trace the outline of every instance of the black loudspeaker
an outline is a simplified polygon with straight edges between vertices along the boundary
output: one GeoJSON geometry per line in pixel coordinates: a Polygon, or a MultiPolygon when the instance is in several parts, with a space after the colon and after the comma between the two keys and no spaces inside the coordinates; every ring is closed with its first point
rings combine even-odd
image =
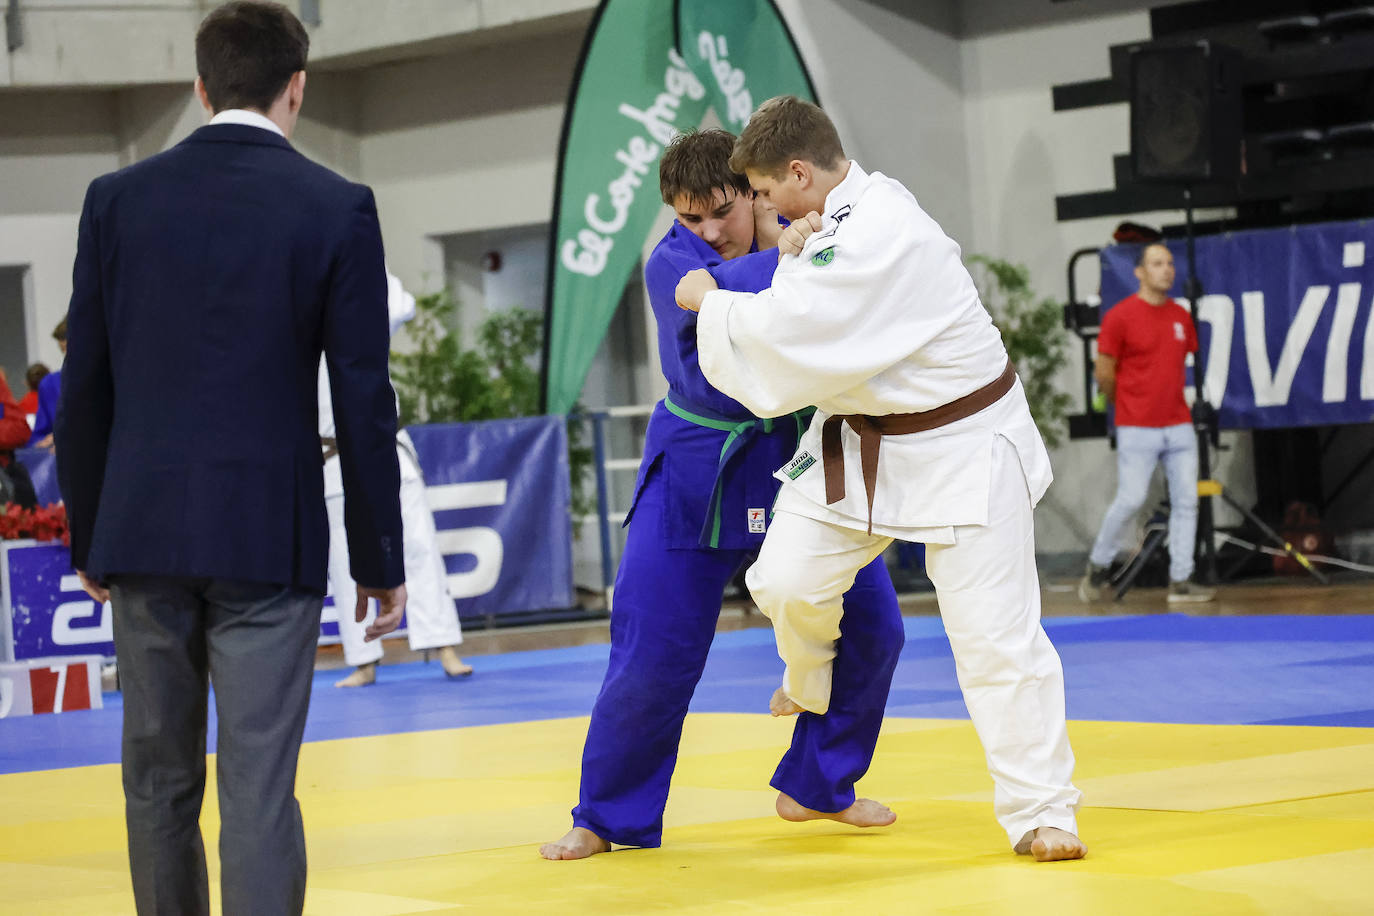
{"type": "Polygon", "coordinates": [[[1131,162],[1136,177],[1141,180],[1182,183],[1234,180],[1242,170],[1241,120],[1242,106],[1238,56],[1224,47],[1204,40],[1187,46],[1139,48],[1131,53],[1130,75],[1131,162]]]}

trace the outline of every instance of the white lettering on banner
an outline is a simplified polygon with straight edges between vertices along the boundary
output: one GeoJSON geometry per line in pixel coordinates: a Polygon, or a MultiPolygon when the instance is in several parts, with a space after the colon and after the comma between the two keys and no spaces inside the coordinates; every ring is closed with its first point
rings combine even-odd
{"type": "Polygon", "coordinates": [[[732,66],[728,59],[728,50],[725,36],[716,36],[703,30],[698,39],[698,51],[708,63],[718,87],[727,100],[727,120],[741,128],[746,125],[753,111],[753,105],[751,95],[745,86],[746,78],[743,71],[732,66]]]}
{"type": "Polygon", "coordinates": [[[1277,365],[1271,372],[1265,334],[1264,294],[1260,292],[1246,292],[1241,295],[1245,326],[1244,331],[1247,360],[1256,407],[1287,405],[1296,371],[1331,290],[1329,285],[1309,287],[1287,332],[1277,365]]]}
{"type": "Polygon", "coordinates": [[[98,605],[83,592],[79,578],[75,575],[62,576],[60,584],[63,593],[78,593],[83,596],[82,600],[63,603],[54,609],[52,627],[52,640],[55,645],[68,646],[110,642],[113,638],[113,622],[110,603],[98,605]],[[75,621],[93,617],[96,613],[100,614],[98,626],[73,627],[75,621]]]}
{"type": "MultiPolygon", "coordinates": [[[[1302,361],[1313,344],[1313,335],[1330,296],[1332,286],[1321,284],[1309,286],[1287,328],[1277,364],[1271,363],[1266,335],[1265,292],[1259,289],[1241,293],[1246,362],[1256,407],[1281,407],[1289,404],[1296,375],[1302,361]]],[[[1350,399],[1349,384],[1350,352],[1363,289],[1361,282],[1339,283],[1324,355],[1321,400],[1327,404],[1344,404],[1350,399]]],[[[1222,405],[1226,395],[1236,317],[1235,300],[1224,294],[1208,294],[1199,299],[1198,319],[1211,327],[1204,388],[1212,405],[1222,405]]],[[[1372,302],[1364,331],[1359,377],[1358,400],[1374,400],[1374,306],[1372,302]]],[[[1364,266],[1364,243],[1352,242],[1344,245],[1344,268],[1364,266]]],[[[1187,310],[1188,299],[1179,296],[1176,301],[1187,310]]],[[[1185,394],[1191,404],[1191,386],[1185,394]]]]}
{"type": "Polygon", "coordinates": [[[569,270],[587,276],[597,276],[604,269],[608,254],[613,244],[613,240],[604,238],[589,229],[582,229],[578,234],[577,242],[566,240],[561,249],[563,265],[569,270]]]}
{"type": "Polygon", "coordinates": [[[436,540],[440,551],[446,556],[466,554],[475,558],[477,564],[471,571],[449,574],[447,580],[451,597],[455,599],[476,597],[490,592],[498,583],[504,558],[503,545],[499,532],[489,527],[469,527],[438,532],[436,540]]]}
{"type": "Polygon", "coordinates": [[[1348,357],[1361,289],[1361,283],[1344,283],[1339,286],[1335,313],[1329,336],[1324,371],[1322,397],[1323,403],[1343,403],[1347,396],[1348,357]]]}
{"type": "Polygon", "coordinates": [[[474,482],[430,486],[426,488],[426,498],[432,512],[459,509],[486,507],[504,505],[507,497],[507,480],[491,480],[474,482]]]}
{"type": "MultiPolygon", "coordinates": [[[[444,556],[471,555],[477,562],[471,571],[447,575],[450,596],[455,599],[476,597],[491,591],[499,581],[504,555],[503,543],[499,532],[489,527],[474,526],[437,531],[436,541],[440,551],[444,556]]],[[[426,488],[427,501],[432,511],[501,506],[506,503],[508,486],[506,479],[431,486],[426,488]]]]}
{"type": "Polygon", "coordinates": [[[52,713],[60,713],[63,711],[63,706],[65,694],[65,687],[69,669],[67,665],[49,667],[47,670],[57,675],[57,682],[54,694],[52,713]]]}
{"type": "Polygon", "coordinates": [[[601,194],[592,193],[584,200],[583,217],[588,227],[578,230],[574,239],[564,240],[560,247],[560,261],[568,271],[595,278],[603,271],[616,234],[624,228],[637,193],[661,151],[679,132],[675,121],[683,96],[696,101],[704,97],[705,89],[676,50],[670,49],[668,55],[669,64],[664,77],[665,92],[658,94],[649,108],[642,110],[624,101],[617,106],[618,113],[641,125],[650,139],[635,134],[613,157],[625,168],[607,187],[608,206],[603,206],[601,194]]]}
{"type": "Polygon", "coordinates": [[[1374,400],[1374,304],[1372,304],[1366,326],[1363,348],[1363,360],[1361,369],[1360,398],[1364,400],[1374,400]]]}
{"type": "MultiPolygon", "coordinates": [[[[1234,301],[1229,296],[1218,294],[1207,294],[1198,299],[1198,320],[1208,322],[1211,330],[1203,389],[1210,404],[1222,405],[1226,393],[1235,317],[1234,301]]],[[[1178,302],[1186,309],[1190,309],[1189,300],[1179,297],[1178,302]]],[[[1190,387],[1185,394],[1191,404],[1192,392],[1190,387]]],[[[1191,365],[1194,359],[1190,354],[1186,361],[1191,365]]]]}
{"type": "Polygon", "coordinates": [[[1356,268],[1364,265],[1366,253],[1365,241],[1354,241],[1345,243],[1343,247],[1343,267],[1348,268],[1356,268]]]}

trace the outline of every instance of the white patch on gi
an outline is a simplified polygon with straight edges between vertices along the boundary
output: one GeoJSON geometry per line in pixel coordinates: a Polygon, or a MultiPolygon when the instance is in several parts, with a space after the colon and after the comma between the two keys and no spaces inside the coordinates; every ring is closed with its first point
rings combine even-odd
{"type": "Polygon", "coordinates": [[[747,508],[748,529],[749,533],[765,533],[766,529],[766,510],[762,508],[747,508]]]}
{"type": "Polygon", "coordinates": [[[792,459],[784,468],[783,471],[790,479],[795,480],[804,472],[809,468],[816,463],[816,459],[807,452],[803,451],[792,459]]]}

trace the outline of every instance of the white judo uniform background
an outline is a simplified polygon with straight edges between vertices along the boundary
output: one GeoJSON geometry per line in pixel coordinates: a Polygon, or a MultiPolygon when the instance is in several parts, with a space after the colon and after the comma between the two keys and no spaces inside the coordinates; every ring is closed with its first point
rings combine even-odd
{"type": "MultiPolygon", "coordinates": [[[[404,539],[404,559],[407,593],[406,617],[409,646],[416,651],[460,644],[463,638],[456,608],[448,589],[446,568],[436,540],[435,524],[426,497],[424,479],[408,435],[403,430],[398,433],[397,447],[401,482],[400,497],[404,539]]],[[[344,494],[338,456],[334,456],[324,463],[326,505],[330,528],[329,565],[329,589],[335,603],[340,637],[347,664],[355,667],[380,660],[383,654],[382,641],[364,642],[365,629],[376,616],[376,601],[370,601],[366,618],[362,623],[355,622],[356,584],[351,577],[344,520],[344,494]]],[[[404,290],[397,278],[388,274],[388,301],[391,334],[415,315],[415,298],[404,290]]],[[[331,392],[325,367],[322,362],[318,382],[320,437],[333,438],[335,434],[331,392]]]]}
{"type": "Polygon", "coordinates": [[[1040,623],[1040,591],[1034,556],[1032,511],[1052,480],[1049,461],[1018,381],[1000,401],[972,416],[931,431],[882,438],[870,533],[857,433],[844,425],[845,498],[826,505],[820,428],[834,414],[882,415],[926,411],[945,405],[999,378],[1007,362],[1005,347],[960,259],[960,251],[901,184],[850,162],[847,176],[828,196],[822,229],[809,238],[801,255],[782,258],[770,289],[758,294],[713,291],[702,300],[698,325],[700,364],[707,380],[760,416],[776,416],[813,404],[819,409],[792,462],[777,474],[783,483],[764,547],[746,578],[752,594],[775,624],[787,695],[805,709],[823,713],[829,704],[830,668],[842,613],[842,596],[857,572],[896,539],[927,543],[927,562],[970,716],[983,744],[995,787],[994,811],[1013,845],[1037,825],[1074,831],[1080,794],[1071,784],[1074,761],[1066,731],[1062,666],[1040,623]]]}

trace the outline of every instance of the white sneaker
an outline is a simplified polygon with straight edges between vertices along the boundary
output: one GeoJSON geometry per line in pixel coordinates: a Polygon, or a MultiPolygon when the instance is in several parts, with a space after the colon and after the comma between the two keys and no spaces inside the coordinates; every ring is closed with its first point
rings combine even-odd
{"type": "Polygon", "coordinates": [[[1102,586],[1107,583],[1109,576],[1109,569],[1105,567],[1098,567],[1090,563],[1077,587],[1077,594],[1080,600],[1085,603],[1091,603],[1101,599],[1102,586]]]}
{"type": "Polygon", "coordinates": [[[1204,603],[1216,600],[1216,590],[1186,580],[1171,583],[1167,599],[1169,604],[1182,603],[1204,603]]]}

